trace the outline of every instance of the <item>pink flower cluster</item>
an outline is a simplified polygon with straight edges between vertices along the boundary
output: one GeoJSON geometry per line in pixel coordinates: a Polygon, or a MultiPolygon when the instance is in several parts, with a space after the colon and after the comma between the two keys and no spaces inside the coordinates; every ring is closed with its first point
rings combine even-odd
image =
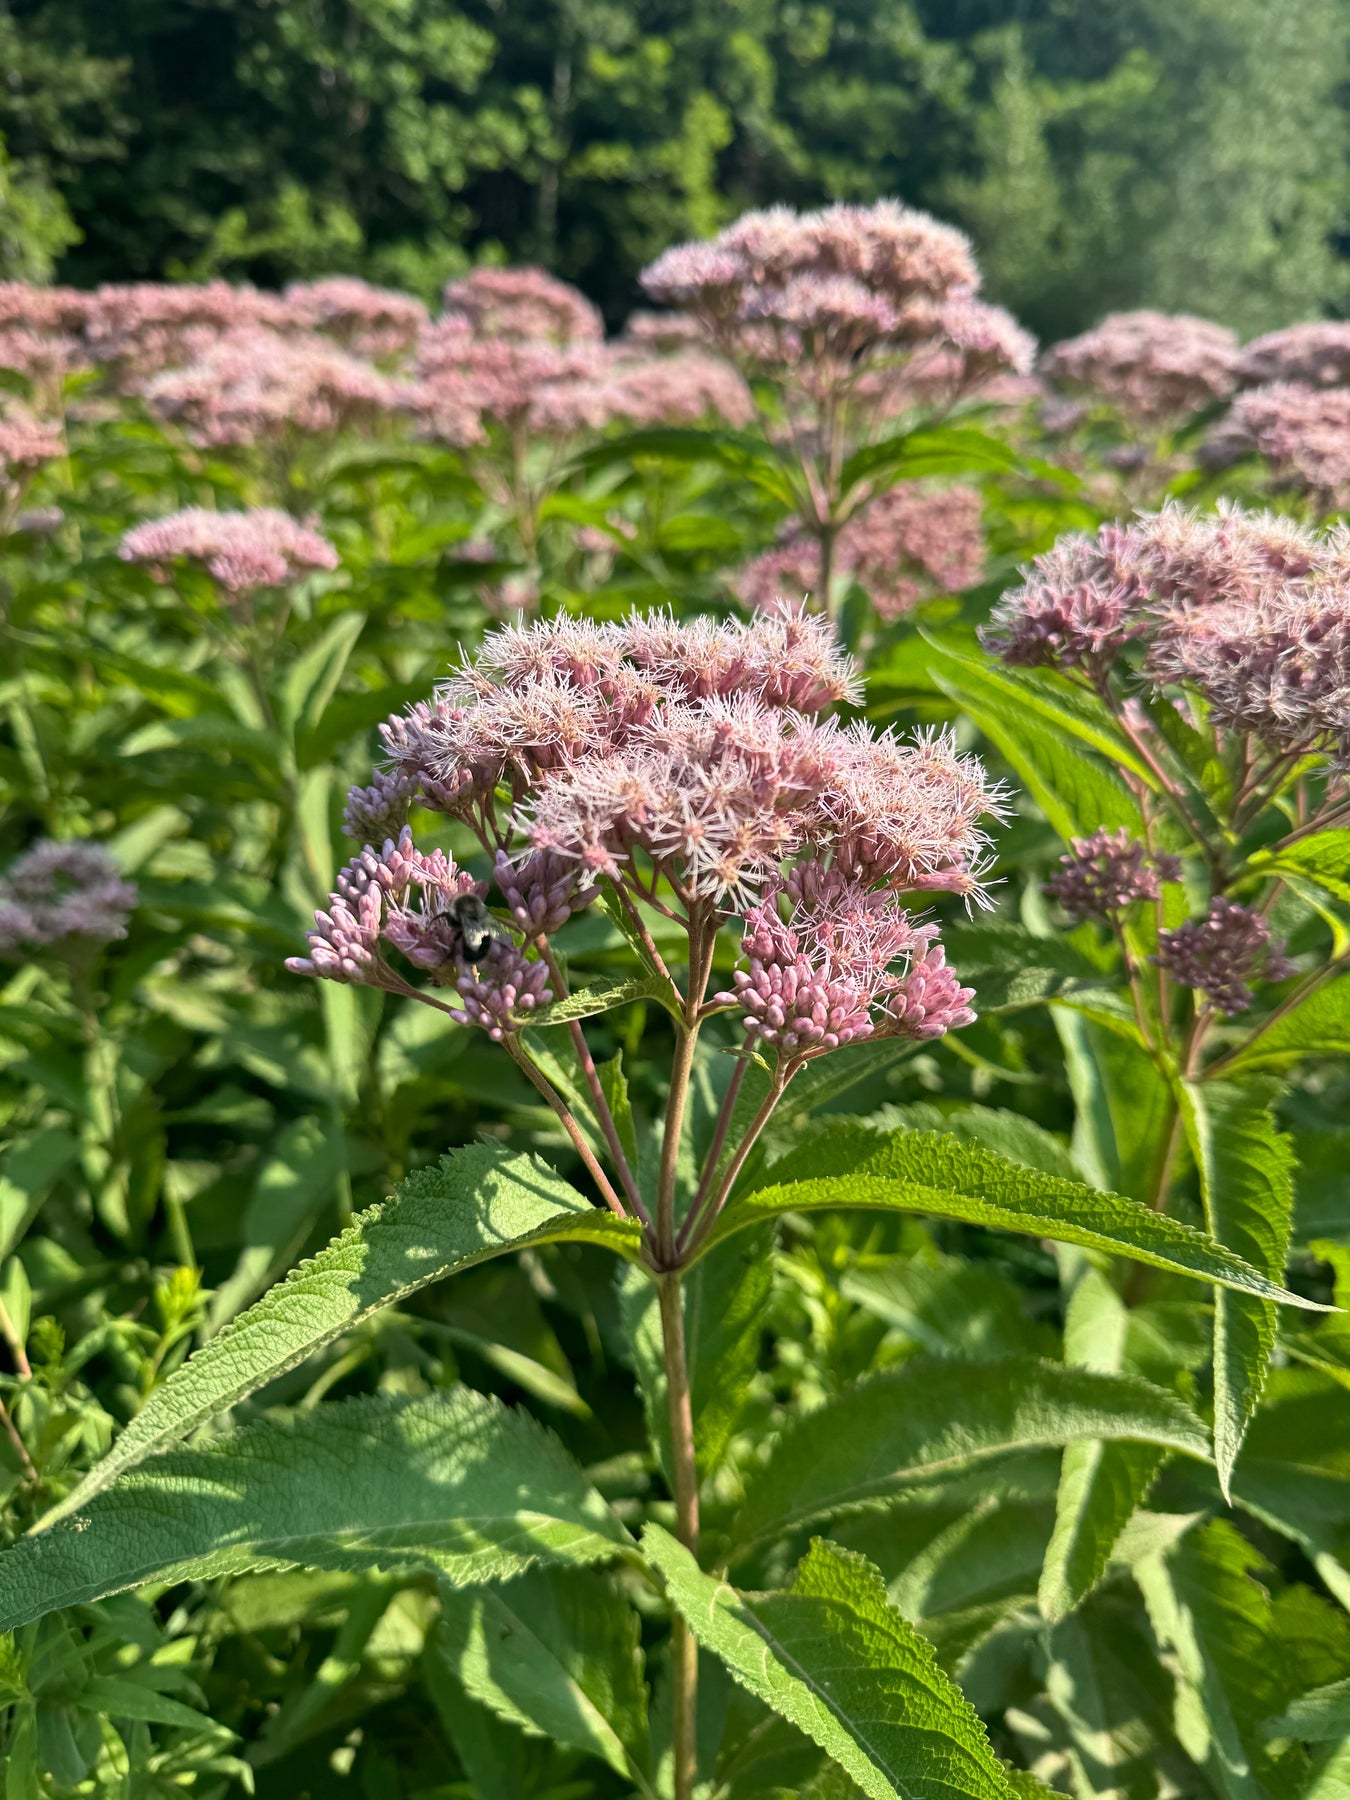
{"type": "Polygon", "coordinates": [[[1144,623],[1141,612],[1147,593],[1140,579],[1136,541],[1128,530],[1106,524],[1093,539],[1081,534],[1066,534],[1022,572],[1024,584],[1003,594],[980,637],[985,647],[1014,666],[1051,666],[1083,670],[1092,680],[1103,677],[1127,642],[1141,633],[1144,623]]]}
{"type": "Polygon", "coordinates": [[[1155,431],[1174,426],[1234,390],[1238,383],[1240,358],[1235,334],[1209,320],[1185,315],[1169,315],[1146,310],[1108,315],[1092,330],[1053,346],[1042,359],[1041,372],[1052,385],[1081,393],[1116,410],[1128,424],[1141,431],[1155,431]]]}
{"type": "Polygon", "coordinates": [[[442,295],[446,315],[462,317],[477,338],[513,338],[521,341],[562,345],[602,342],[604,329],[600,314],[578,289],[553,277],[541,268],[528,266],[513,268],[480,267],[446,285],[442,295]]]}
{"type": "Polygon", "coordinates": [[[95,945],[125,937],[128,917],[138,902],[137,888],[122,878],[112,857],[101,844],[85,841],[41,841],[14,861],[0,883],[0,955],[49,948],[68,955],[87,954],[95,945]]]}
{"type": "Polygon", "coordinates": [[[394,357],[411,349],[427,325],[427,311],[422,302],[407,294],[374,286],[356,277],[336,276],[313,281],[291,283],[281,296],[286,327],[328,334],[357,356],[373,360],[394,357]]]}
{"type": "Polygon", "coordinates": [[[1204,445],[1204,460],[1219,467],[1255,452],[1268,459],[1277,484],[1310,497],[1320,512],[1342,511],[1350,502],[1350,387],[1330,387],[1278,382],[1241,393],[1204,445]]]}
{"type": "MultiPolygon", "coordinates": [[[[978,491],[961,485],[938,490],[911,483],[887,490],[861,509],[840,531],[835,543],[834,568],[862,586],[882,619],[895,620],[935,593],[957,593],[975,584],[983,573],[985,543],[982,525],[983,501],[978,491]]],[[[786,600],[792,604],[809,599],[822,610],[830,598],[821,592],[821,558],[817,540],[799,531],[749,562],[731,580],[732,589],[749,608],[774,611],[786,600]]]]}
{"type": "Polygon", "coordinates": [[[1299,323],[1258,337],[1244,347],[1238,368],[1244,384],[1289,382],[1318,387],[1340,387],[1350,385],[1350,322],[1322,320],[1299,323]]]}
{"type": "Polygon", "coordinates": [[[715,1003],[744,1011],[748,1035],[774,1046],[785,1063],[799,1062],[867,1036],[902,1036],[924,1041],[973,1022],[973,990],[962,987],[947,966],[935,925],[915,925],[892,892],[846,878],[837,867],[805,861],[748,910],[742,948],[748,967],[734,971],[734,987],[715,996],[715,1003]]]}
{"type": "Polygon", "coordinates": [[[1206,919],[1189,921],[1175,930],[1160,933],[1159,950],[1153,960],[1180,984],[1199,990],[1209,1005],[1230,1017],[1248,1009],[1254,998],[1250,983],[1257,979],[1269,982],[1283,980],[1294,972],[1281,940],[1273,937],[1264,919],[1250,908],[1223,897],[1213,898],[1206,919]]]}
{"type": "Polygon", "coordinates": [[[1060,857],[1061,870],[1044,884],[1044,891],[1057,900],[1076,922],[1092,917],[1105,918],[1141,900],[1156,900],[1160,894],[1160,882],[1181,880],[1181,859],[1171,855],[1149,852],[1144,844],[1131,838],[1126,827],[1113,832],[1101,829],[1087,837],[1071,839],[1071,854],[1060,857]]]}
{"type": "MultiPolygon", "coordinates": [[[[630,898],[668,912],[701,936],[728,917],[749,912],[770,932],[765,906],[802,908],[783,923],[830,994],[822,1034],[811,1040],[795,996],[785,1054],[797,1058],[863,1027],[829,1020],[848,980],[891,1029],[923,1037],[964,1021],[967,995],[945,968],[933,927],[915,927],[898,909],[899,894],[945,891],[980,897],[985,836],[979,821],[1002,805],[980,766],[941,735],[908,741],[818,715],[856,692],[856,678],[823,619],[786,613],[741,623],[635,615],[616,625],[565,619],[495,632],[435,697],[386,723],[390,772],[350,801],[353,822],[392,818],[413,799],[469,827],[494,861],[494,880],[528,945],[544,941],[607,880],[630,898]]],[[[419,863],[407,833],[350,866],[299,970],[390,985],[377,939],[405,947],[389,930],[386,895],[404,892],[419,863]]],[[[494,948],[473,977],[448,925],[418,966],[459,984],[466,1014],[483,1024],[492,1006],[473,983],[512,995],[496,1026],[509,1031],[546,991],[523,949],[494,948]]],[[[731,995],[717,1004],[744,1006],[769,1030],[779,1030],[756,1002],[731,995]]],[[[438,894],[447,880],[468,880],[437,865],[438,894]]]]}
{"type": "Polygon", "coordinates": [[[192,442],[209,447],[246,446],[294,434],[330,435],[356,425],[368,425],[399,407],[405,394],[401,384],[319,335],[296,332],[286,335],[258,326],[244,326],[215,336],[194,360],[154,376],[143,389],[151,409],[181,427],[192,442]]]}
{"type": "Polygon", "coordinates": [[[26,476],[47,462],[64,455],[64,445],[58,428],[18,413],[0,417],[0,477],[26,476]]]}
{"type": "Polygon", "coordinates": [[[133,528],[122,537],[119,553],[122,559],[147,565],[158,580],[168,581],[175,558],[184,558],[200,563],[224,592],[231,595],[287,585],[313,569],[335,569],[339,561],[335,548],[316,531],[277,509],[259,508],[227,513],[194,506],[133,528]]]}
{"type": "Polygon", "coordinates": [[[463,315],[451,313],[432,324],[420,339],[405,404],[426,435],[461,448],[484,442],[490,425],[512,434],[559,438],[604,426],[610,414],[605,389],[607,361],[603,346],[588,340],[564,345],[549,339],[480,336],[463,315]]]}
{"type": "Polygon", "coordinates": [[[1002,369],[1030,369],[1035,344],[1007,314],[977,299],[979,277],[968,240],[957,230],[893,200],[866,207],[838,205],[800,216],[784,206],[746,214],[711,241],[679,245],[666,252],[642,274],[646,293],[696,319],[713,343],[739,364],[775,378],[793,376],[822,394],[853,387],[878,363],[940,353],[955,359],[954,380],[965,392],[1002,369]]]}

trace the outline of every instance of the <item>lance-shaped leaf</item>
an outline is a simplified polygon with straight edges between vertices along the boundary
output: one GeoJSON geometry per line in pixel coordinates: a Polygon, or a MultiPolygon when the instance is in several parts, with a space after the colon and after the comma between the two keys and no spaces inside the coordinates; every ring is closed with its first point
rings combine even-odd
{"type": "Polygon", "coordinates": [[[473,1144],[406,1178],[390,1199],[365,1211],[318,1256],[305,1262],[181,1366],[154,1393],[99,1463],[47,1521],[77,1511],[125,1470],[295,1366],[380,1309],[446,1275],[518,1248],[557,1241],[601,1243],[628,1257],[637,1254],[637,1227],[596,1209],[538,1158],[509,1153],[499,1145],[473,1144]]]}
{"type": "Polygon", "coordinates": [[[538,1568],[504,1586],[444,1592],[440,1620],[425,1654],[445,1659],[470,1697],[521,1729],[598,1757],[650,1795],[639,1761],[645,1755],[646,1703],[637,1613],[617,1588],[594,1575],[558,1567],[538,1568]]]}
{"type": "Polygon", "coordinates": [[[1138,1441],[1207,1456],[1209,1438],[1203,1426],[1177,1397],[1138,1378],[1070,1367],[1029,1357],[967,1363],[923,1358],[862,1380],[788,1426],[763,1469],[752,1478],[730,1535],[740,1549],[851,1507],[878,1501],[1011,1452],[1093,1439],[1138,1441]]]}
{"type": "MultiPolygon", "coordinates": [[[[1166,1453],[1165,1446],[1134,1441],[1081,1440],[1066,1445],[1062,1461],[1054,1529],[1041,1572],[1038,1597],[1042,1614],[1052,1625],[1073,1610],[1100,1580],[1122,1531],[1149,1488],[1166,1453]]],[[[1129,1312],[1118,1294],[1098,1271],[1089,1268],[1077,1283],[1067,1311],[1064,1340],[1065,1362],[1107,1373],[1120,1372],[1124,1363],[1129,1312]]]]}
{"type": "Polygon", "coordinates": [[[1269,1028],[1256,1033],[1248,1046],[1239,1049],[1227,1071],[1233,1075],[1257,1069],[1287,1068],[1307,1058],[1321,1056],[1344,1056],[1350,1052],[1350,974],[1341,974],[1313,990],[1307,998],[1274,1021],[1269,1028]]]}
{"type": "Polygon", "coordinates": [[[151,1581],[201,1580],[258,1569],[301,1566],[342,1571],[431,1567],[455,1585],[504,1579],[542,1560],[583,1563],[611,1555],[628,1543],[626,1532],[558,1441],[529,1416],[468,1388],[411,1399],[364,1397],[254,1423],[199,1449],[170,1451],[127,1471],[112,1487],[90,1499],[79,1513],[22,1539],[0,1557],[0,1630],[8,1630],[60,1607],[91,1601],[151,1581]]]}
{"type": "MultiPolygon", "coordinates": [[[[1179,1093],[1187,1134],[1198,1169],[1207,1225],[1212,1235],[1270,1278],[1278,1280],[1284,1273],[1292,1221],[1294,1157],[1290,1138],[1276,1128],[1271,1104],[1276,1088],[1269,1081],[1187,1083],[1179,1093]]],[[[1277,1325],[1276,1306],[1269,1300],[1215,1289],[1214,1350],[1215,1460],[1221,1486],[1228,1499],[1233,1466],[1264,1387],[1277,1325]]]]}
{"type": "Polygon", "coordinates": [[[1306,1692],[1289,1704],[1283,1711],[1262,1723],[1261,1734],[1266,1739],[1295,1738],[1305,1742],[1350,1741],[1350,1679],[1344,1679],[1306,1692]]]}
{"type": "Polygon", "coordinates": [[[784,1592],[745,1594],[703,1573],[689,1553],[658,1526],[648,1525],[643,1538],[644,1554],[665,1579],[668,1596],[700,1644],[719,1658],[741,1684],[821,1746],[871,1800],[1010,1800],[1011,1789],[974,1710],[937,1664],[932,1648],[889,1602],[881,1574],[867,1559],[818,1539],[798,1567],[792,1587],[784,1592]]]}
{"type": "Polygon", "coordinates": [[[761,1188],[732,1202],[719,1225],[719,1238],[781,1212],[849,1208],[919,1212],[1076,1244],[1112,1253],[1279,1302],[1316,1311],[1329,1310],[1292,1293],[1209,1236],[1129,1198],[1045,1174],[943,1133],[882,1131],[856,1120],[826,1121],[799,1134],[792,1150],[766,1170],[761,1188]]]}

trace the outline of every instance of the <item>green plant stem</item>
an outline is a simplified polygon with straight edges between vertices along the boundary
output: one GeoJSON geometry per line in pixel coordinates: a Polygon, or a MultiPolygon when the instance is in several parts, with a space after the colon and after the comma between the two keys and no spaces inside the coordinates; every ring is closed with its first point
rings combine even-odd
{"type": "Polygon", "coordinates": [[[36,1468],[4,1402],[0,1399],[0,1424],[13,1445],[25,1472],[25,1480],[36,1485],[38,1477],[36,1468]]]}
{"type": "Polygon", "coordinates": [[[674,1213],[678,1155],[684,1115],[697,1038],[697,1025],[681,1024],[676,1025],[676,1040],[666,1112],[656,1204],[656,1249],[661,1266],[669,1268],[674,1261],[676,1238],[674,1213]]]}
{"type": "Polygon", "coordinates": [[[558,1118],[611,1211],[622,1219],[628,1215],[569,1109],[536,1067],[516,1038],[508,1035],[502,1038],[503,1045],[558,1118]]]}
{"type": "Polygon", "coordinates": [[[9,1350],[17,1372],[24,1379],[31,1379],[32,1371],[23,1341],[12,1319],[4,1302],[0,1299],[0,1335],[4,1340],[9,1350]]]}
{"type": "MultiPolygon", "coordinates": [[[[684,1329],[681,1276],[671,1271],[658,1280],[671,1442],[672,1481],[676,1508],[676,1532],[680,1542],[696,1557],[699,1539],[699,1503],[691,1402],[684,1329]]],[[[673,1612],[670,1656],[674,1706],[674,1800],[692,1800],[697,1776],[697,1645],[683,1618],[673,1612]]]]}
{"type": "Polygon", "coordinates": [[[729,1196],[742,1168],[793,1076],[795,1069],[783,1070],[781,1066],[776,1071],[768,1093],[729,1162],[727,1168],[710,1201],[698,1212],[692,1209],[679,1238],[678,1249],[682,1258],[687,1260],[695,1254],[706,1239],[729,1196]]]}

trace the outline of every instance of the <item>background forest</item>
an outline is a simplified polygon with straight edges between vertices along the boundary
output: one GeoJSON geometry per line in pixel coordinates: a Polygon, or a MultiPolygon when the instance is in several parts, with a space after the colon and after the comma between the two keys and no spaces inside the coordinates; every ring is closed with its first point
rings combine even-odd
{"type": "Polygon", "coordinates": [[[581,285],[614,322],[637,301],[636,271],[673,240],[710,233],[750,206],[903,196],[972,232],[990,291],[1045,341],[1080,328],[1112,308],[1148,305],[1207,314],[1247,334],[1343,305],[1348,0],[913,0],[357,0],[211,0],[189,6],[146,0],[7,0],[0,12],[0,274],[77,281],[224,276],[264,282],[345,270],[426,294],[471,260],[540,261],[581,285]]]}

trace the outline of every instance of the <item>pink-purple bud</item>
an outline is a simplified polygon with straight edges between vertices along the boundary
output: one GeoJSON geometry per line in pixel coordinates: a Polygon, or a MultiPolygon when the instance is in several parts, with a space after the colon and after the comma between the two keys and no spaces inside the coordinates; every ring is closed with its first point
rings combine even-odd
{"type": "Polygon", "coordinates": [[[1104,918],[1141,900],[1156,900],[1160,893],[1160,882],[1180,880],[1180,858],[1165,854],[1151,854],[1143,843],[1132,838],[1123,826],[1114,833],[1103,828],[1087,837],[1071,840],[1072,854],[1061,856],[1061,870],[1043,885],[1046,893],[1057,900],[1074,919],[1104,918]]]}
{"type": "Polygon", "coordinates": [[[1280,981],[1293,973],[1293,966],[1285,955],[1283,941],[1273,937],[1264,919],[1250,908],[1221,896],[1212,899],[1207,917],[1160,934],[1159,950],[1153,960],[1180,984],[1199,990],[1210,1005],[1230,1017],[1250,1008],[1254,997],[1250,984],[1253,980],[1280,981]]]}

